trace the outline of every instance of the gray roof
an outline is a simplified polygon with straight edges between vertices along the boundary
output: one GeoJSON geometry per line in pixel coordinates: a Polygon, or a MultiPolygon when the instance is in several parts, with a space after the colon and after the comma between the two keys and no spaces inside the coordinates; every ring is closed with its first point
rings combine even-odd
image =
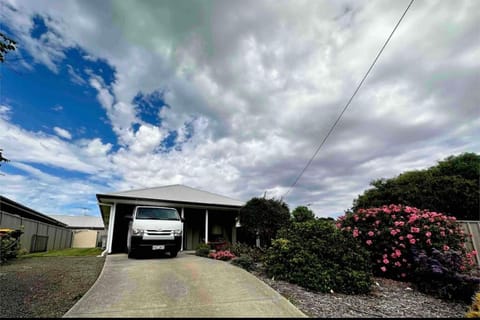
{"type": "Polygon", "coordinates": [[[51,217],[68,225],[68,227],[73,229],[78,228],[82,228],[86,229],[88,228],[95,229],[104,228],[104,224],[102,218],[99,216],[81,216],[59,215],[51,215],[51,217]]]}
{"type": "Polygon", "coordinates": [[[100,195],[96,196],[107,197],[109,196],[114,197],[124,197],[144,199],[162,200],[172,202],[184,202],[204,204],[229,206],[240,207],[246,204],[242,201],[213,193],[178,184],[176,185],[171,185],[159,187],[140,189],[100,195]]]}

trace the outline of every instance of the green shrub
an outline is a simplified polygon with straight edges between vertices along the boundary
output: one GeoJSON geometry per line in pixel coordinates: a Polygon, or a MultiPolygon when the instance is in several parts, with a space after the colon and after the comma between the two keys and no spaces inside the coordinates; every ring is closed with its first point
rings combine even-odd
{"type": "Polygon", "coordinates": [[[295,222],[289,227],[279,231],[279,237],[273,241],[272,245],[267,251],[265,259],[265,269],[268,275],[291,282],[315,291],[326,292],[332,291],[350,294],[366,293],[370,291],[372,285],[370,259],[368,254],[351,235],[345,234],[336,229],[333,223],[323,220],[312,220],[304,222],[295,222]]]}
{"type": "Polygon", "coordinates": [[[17,257],[20,248],[19,239],[23,231],[19,230],[11,229],[0,229],[0,264],[5,263],[8,259],[12,259],[17,257]]]}
{"type": "Polygon", "coordinates": [[[210,247],[208,244],[202,243],[197,246],[195,254],[198,256],[204,257],[208,257],[208,256],[210,252],[210,247]]]}
{"type": "Polygon", "coordinates": [[[237,244],[231,244],[229,249],[235,256],[239,257],[243,257],[247,256],[255,263],[262,262],[265,254],[265,250],[257,247],[247,245],[249,244],[239,243],[235,243],[237,244]]]}
{"type": "Polygon", "coordinates": [[[249,256],[243,256],[235,258],[231,262],[232,264],[240,267],[248,271],[251,271],[255,269],[255,264],[251,257],[249,256]]]}

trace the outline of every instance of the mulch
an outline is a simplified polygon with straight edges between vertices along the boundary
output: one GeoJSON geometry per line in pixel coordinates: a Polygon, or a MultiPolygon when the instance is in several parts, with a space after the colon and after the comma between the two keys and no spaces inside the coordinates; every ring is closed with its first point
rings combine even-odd
{"type": "Polygon", "coordinates": [[[282,281],[269,278],[262,272],[253,272],[253,274],[277,291],[310,317],[323,318],[445,318],[463,318],[469,306],[463,303],[445,301],[422,293],[414,289],[413,284],[382,278],[374,278],[375,286],[370,294],[356,295],[349,295],[337,293],[317,293],[309,291],[297,285],[282,281]]]}

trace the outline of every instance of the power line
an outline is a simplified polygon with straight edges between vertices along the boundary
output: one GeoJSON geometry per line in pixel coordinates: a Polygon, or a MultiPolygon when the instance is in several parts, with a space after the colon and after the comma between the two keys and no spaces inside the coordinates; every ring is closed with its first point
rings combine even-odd
{"type": "Polygon", "coordinates": [[[402,15],[389,36],[375,58],[373,62],[359,84],[354,92],[348,101],[340,114],[318,147],[315,152],[306,165],[297,177],[293,184],[292,184],[288,190],[284,195],[283,198],[286,198],[289,193],[295,186],[301,177],[310,165],[315,157],[330,135],[333,131],[336,126],[349,106],[351,102],[368,76],[370,72],[373,68],[380,56],[390,40],[398,27],[414,1],[415,0],[411,0],[409,4],[402,15]]]}

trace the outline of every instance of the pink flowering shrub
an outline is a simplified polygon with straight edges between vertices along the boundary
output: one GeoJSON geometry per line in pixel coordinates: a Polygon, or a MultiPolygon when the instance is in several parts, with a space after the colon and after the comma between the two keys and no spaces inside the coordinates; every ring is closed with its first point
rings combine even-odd
{"type": "Polygon", "coordinates": [[[374,274],[395,279],[406,279],[411,277],[414,268],[411,248],[425,251],[428,256],[434,248],[446,253],[450,250],[460,252],[462,260],[458,265],[456,272],[464,272],[472,268],[475,263],[473,256],[477,252],[467,252],[465,245],[467,237],[455,217],[447,216],[441,213],[422,210],[412,207],[393,204],[379,208],[359,209],[355,212],[351,212],[339,218],[336,223],[337,228],[345,232],[350,233],[362,243],[371,253],[374,274]]]}
{"type": "Polygon", "coordinates": [[[221,250],[223,251],[212,252],[208,254],[208,257],[213,259],[227,261],[237,257],[228,250],[221,250]]]}

